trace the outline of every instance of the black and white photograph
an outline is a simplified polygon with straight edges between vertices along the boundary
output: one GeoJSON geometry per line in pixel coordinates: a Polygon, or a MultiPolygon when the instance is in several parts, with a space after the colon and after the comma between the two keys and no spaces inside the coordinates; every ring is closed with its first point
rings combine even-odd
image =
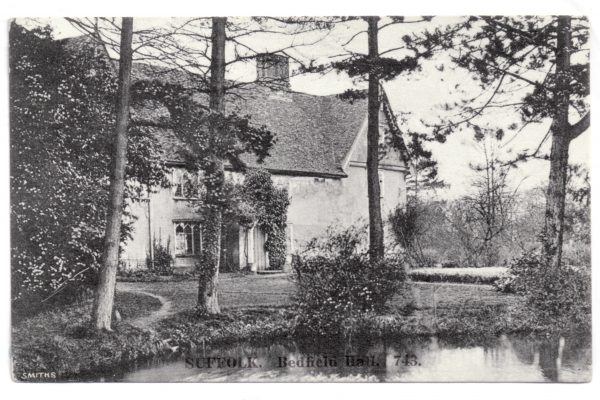
{"type": "Polygon", "coordinates": [[[10,291],[10,372],[15,383],[98,382],[485,382],[586,383],[592,380],[592,299],[590,71],[591,26],[585,14],[372,15],[308,16],[239,16],[233,7],[228,15],[188,17],[183,9],[172,10],[178,17],[14,17],[5,21],[8,43],[8,99],[9,195],[10,291]]]}

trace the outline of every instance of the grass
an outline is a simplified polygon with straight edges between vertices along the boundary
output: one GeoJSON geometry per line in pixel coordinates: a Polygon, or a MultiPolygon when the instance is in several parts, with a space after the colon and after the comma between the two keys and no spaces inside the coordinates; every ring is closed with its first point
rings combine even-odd
{"type": "Polygon", "coordinates": [[[445,282],[464,283],[487,284],[492,284],[507,272],[507,268],[503,267],[488,267],[484,268],[423,268],[413,269],[409,271],[409,275],[412,281],[429,282],[445,282]]]}
{"type": "Polygon", "coordinates": [[[19,380],[28,380],[23,378],[24,373],[38,371],[54,372],[59,380],[76,380],[78,376],[93,371],[110,371],[116,366],[157,354],[161,347],[161,342],[153,332],[137,329],[127,322],[132,319],[149,314],[161,306],[153,297],[136,293],[117,293],[115,300],[117,307],[122,310],[123,320],[114,324],[114,332],[96,332],[90,328],[91,322],[92,299],[88,298],[54,310],[43,312],[35,316],[15,323],[12,329],[12,352],[14,377],[19,380]]]}
{"type": "Polygon", "coordinates": [[[120,313],[121,317],[125,320],[144,317],[161,308],[162,304],[159,299],[149,296],[132,292],[117,292],[115,296],[115,304],[120,313]]]}
{"type": "MultiPolygon", "coordinates": [[[[486,285],[461,285],[446,283],[429,283],[413,282],[404,284],[400,294],[393,299],[393,306],[402,308],[412,302],[419,309],[439,308],[493,306],[514,304],[520,300],[519,296],[501,293],[486,285]]],[[[260,307],[271,307],[278,308],[291,305],[295,290],[293,282],[287,275],[267,276],[221,274],[219,281],[220,288],[219,295],[219,304],[224,311],[260,307]]],[[[117,289],[146,291],[170,299],[176,312],[195,308],[197,296],[197,284],[194,280],[175,282],[118,282],[117,289]]]]}
{"type": "MultiPolygon", "coordinates": [[[[109,374],[120,366],[167,353],[176,348],[184,352],[201,345],[251,340],[262,341],[294,337],[294,314],[290,307],[294,290],[293,282],[286,276],[254,276],[222,275],[220,281],[220,302],[223,313],[217,316],[198,315],[194,310],[197,289],[195,281],[163,282],[118,282],[116,303],[124,318],[114,325],[114,332],[100,334],[89,328],[90,324],[91,298],[86,300],[32,317],[16,323],[13,327],[12,353],[15,376],[20,380],[22,372],[41,371],[54,371],[59,381],[94,379],[94,374],[109,374]],[[161,305],[157,299],[134,291],[142,291],[161,296],[171,303],[174,314],[157,323],[150,329],[140,329],[132,325],[133,321],[156,311],[161,305]]],[[[513,311],[520,309],[522,297],[495,292],[490,286],[407,282],[393,300],[388,313],[382,316],[370,316],[361,323],[361,332],[369,337],[443,334],[452,335],[494,334],[529,328],[513,311]]]]}
{"type": "MultiPolygon", "coordinates": [[[[239,309],[255,307],[279,307],[291,304],[291,297],[294,293],[294,286],[288,275],[266,276],[231,274],[220,274],[219,279],[219,304],[223,310],[239,309]]],[[[155,282],[126,282],[118,281],[116,290],[141,290],[165,297],[172,302],[175,311],[181,311],[196,307],[198,284],[195,280],[185,280],[183,281],[155,282]]]]}

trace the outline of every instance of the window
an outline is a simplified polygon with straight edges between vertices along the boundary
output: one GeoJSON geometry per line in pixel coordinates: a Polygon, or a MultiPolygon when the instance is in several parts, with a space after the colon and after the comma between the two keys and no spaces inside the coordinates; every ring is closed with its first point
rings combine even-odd
{"type": "Polygon", "coordinates": [[[198,198],[200,191],[201,187],[201,183],[199,175],[180,169],[175,169],[173,173],[173,193],[175,198],[198,198]]]}
{"type": "Polygon", "coordinates": [[[200,255],[202,251],[202,233],[200,223],[192,221],[180,221],[174,223],[175,227],[175,256],[193,256],[200,255]]]}
{"type": "Polygon", "coordinates": [[[384,198],[385,194],[384,175],[384,171],[380,171],[382,170],[378,171],[379,180],[380,192],[380,198],[384,198]]]}

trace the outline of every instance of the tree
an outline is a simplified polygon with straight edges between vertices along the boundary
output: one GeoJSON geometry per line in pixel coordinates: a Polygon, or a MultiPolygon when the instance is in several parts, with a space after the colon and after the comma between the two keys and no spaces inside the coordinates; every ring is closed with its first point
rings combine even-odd
{"type": "Polygon", "coordinates": [[[448,186],[438,175],[438,163],[433,157],[433,153],[425,148],[424,143],[429,140],[426,134],[409,131],[410,140],[407,145],[410,158],[410,174],[407,178],[407,192],[408,202],[415,201],[419,201],[422,193],[426,193],[448,186]]]}
{"type": "MultiPolygon", "coordinates": [[[[499,247],[498,239],[502,238],[510,226],[513,216],[517,190],[509,188],[508,180],[510,166],[504,165],[497,157],[496,149],[493,142],[494,139],[484,138],[481,142],[481,148],[484,158],[483,163],[470,166],[477,174],[471,185],[472,193],[462,197],[459,201],[465,205],[470,215],[468,219],[469,224],[473,226],[471,230],[474,234],[469,241],[472,246],[473,265],[494,266],[499,262],[499,247]],[[482,263],[476,261],[483,255],[482,263]]],[[[457,225],[456,229],[463,229],[457,225]]]]}
{"type": "MultiPolygon", "coordinates": [[[[38,309],[41,303],[73,299],[76,294],[96,284],[102,251],[108,203],[111,157],[114,147],[112,137],[115,121],[115,100],[117,80],[110,62],[89,42],[75,48],[70,40],[55,41],[49,28],[26,29],[13,22],[10,28],[10,49],[11,249],[12,281],[14,308],[27,312],[38,309]]],[[[125,198],[132,202],[139,201],[146,186],[162,186],[166,184],[163,165],[159,158],[157,139],[141,127],[131,127],[126,174],[125,198]]],[[[121,228],[121,243],[127,239],[131,230],[132,215],[125,209],[126,221],[121,228]]]]}
{"type": "MultiPolygon", "coordinates": [[[[379,112],[380,108],[379,79],[375,71],[371,70],[368,74],[368,124],[367,133],[367,184],[369,204],[369,236],[370,240],[369,245],[370,254],[372,259],[377,261],[383,259],[384,253],[384,237],[380,195],[381,191],[379,183],[379,112]]],[[[368,56],[370,62],[375,63],[379,56],[378,39],[378,25],[379,17],[367,17],[368,27],[368,56]]]]}
{"type": "Polygon", "coordinates": [[[110,186],[109,204],[101,268],[93,308],[93,319],[97,329],[111,330],[111,322],[113,310],[116,275],[119,259],[119,251],[121,223],[123,212],[125,177],[125,171],[127,163],[127,136],[129,117],[130,91],[131,83],[132,53],[133,18],[124,17],[122,21],[121,41],[120,50],[116,122],[114,134],[115,145],[110,186]]]}
{"type": "MultiPolygon", "coordinates": [[[[548,187],[544,237],[544,251],[546,256],[551,258],[551,266],[554,270],[560,266],[562,257],[566,190],[568,171],[569,145],[571,141],[588,129],[590,122],[590,115],[588,110],[577,123],[571,125],[569,121],[571,102],[571,94],[574,90],[575,97],[587,94],[589,90],[589,65],[574,69],[571,64],[572,42],[572,34],[571,17],[567,16],[558,17],[556,33],[557,37],[555,55],[556,59],[555,76],[555,85],[552,91],[555,100],[550,104],[554,109],[551,128],[552,136],[552,143],[550,155],[550,169],[548,187]],[[576,86],[582,86],[575,89],[572,84],[574,79],[576,86]]],[[[584,38],[582,42],[588,39],[584,38]]]]}
{"type": "MultiPolygon", "coordinates": [[[[231,194],[224,176],[224,160],[230,161],[232,165],[239,168],[244,167],[238,156],[244,152],[254,152],[261,162],[274,142],[273,134],[262,127],[251,126],[249,116],[240,116],[225,107],[227,93],[236,98],[244,96],[243,89],[247,82],[225,81],[225,70],[227,66],[254,58],[260,53],[241,39],[264,31],[265,22],[285,24],[285,22],[267,18],[252,18],[246,24],[238,20],[231,22],[226,18],[194,18],[174,26],[166,48],[172,50],[160,61],[174,68],[194,71],[195,91],[208,94],[208,109],[198,102],[190,92],[184,88],[155,82],[145,88],[140,84],[140,91],[159,96],[169,106],[173,128],[178,135],[189,147],[191,165],[204,171],[205,198],[199,206],[205,222],[203,253],[201,259],[198,296],[198,309],[209,314],[219,313],[218,296],[218,277],[221,249],[221,235],[223,215],[231,194]],[[228,61],[225,53],[227,44],[231,44],[234,50],[228,61]],[[210,21],[211,35],[207,36],[206,31],[210,21]],[[179,41],[181,36],[185,39],[185,44],[179,41]]],[[[260,83],[282,90],[281,84],[276,77],[260,83]]],[[[292,40],[292,44],[278,48],[273,52],[283,52],[303,45],[292,40]]],[[[298,34],[313,29],[302,24],[291,32],[298,34]]],[[[282,237],[281,232],[272,236],[268,244],[282,237]]],[[[268,31],[274,34],[284,34],[272,26],[268,31]]],[[[276,243],[272,249],[279,248],[281,243],[276,243]]]]}
{"type": "MultiPolygon", "coordinates": [[[[203,268],[205,272],[199,281],[198,300],[198,308],[210,314],[216,314],[220,312],[217,293],[217,286],[221,248],[222,210],[218,207],[212,207],[207,211],[206,220],[206,226],[205,245],[203,255],[203,268]]],[[[225,111],[225,34],[226,18],[213,17],[212,22],[212,30],[211,43],[212,49],[210,71],[210,83],[209,104],[210,112],[219,115],[223,115],[225,111]]],[[[213,190],[207,190],[214,195],[220,193],[224,180],[224,171],[223,160],[214,154],[210,160],[206,172],[207,186],[213,190]]],[[[221,135],[220,127],[215,118],[209,126],[211,136],[216,137],[221,135]]]]}
{"type": "MultiPolygon", "coordinates": [[[[459,120],[451,120],[435,128],[434,135],[443,137],[461,126],[475,127],[477,135],[487,128],[481,124],[481,117],[490,110],[503,109],[513,109],[521,116],[521,122],[510,124],[509,129],[518,132],[531,123],[549,122],[549,131],[535,151],[520,153],[512,163],[534,158],[549,159],[550,165],[543,237],[543,251],[548,261],[548,268],[556,269],[561,265],[564,225],[565,193],[570,143],[589,128],[590,118],[587,102],[589,91],[589,51],[588,46],[589,30],[587,18],[564,16],[552,17],[470,17],[465,30],[458,36],[456,47],[461,50],[452,56],[457,65],[473,73],[484,92],[491,88],[491,94],[487,96],[482,104],[477,104],[472,98],[462,102],[459,120]],[[549,135],[551,139],[550,155],[540,155],[542,145],[549,135]]],[[[496,134],[502,136],[505,132],[503,128],[496,128],[496,134]]]]}
{"type": "MultiPolygon", "coordinates": [[[[204,241],[199,273],[198,308],[205,312],[212,314],[219,312],[217,290],[218,274],[220,261],[222,213],[227,202],[228,188],[225,184],[223,162],[228,160],[238,167],[242,164],[237,156],[242,152],[254,149],[264,157],[273,140],[272,135],[264,129],[250,127],[246,117],[225,113],[225,91],[237,89],[244,84],[225,81],[225,67],[231,63],[246,61],[258,53],[243,43],[241,38],[261,30],[255,27],[251,29],[228,23],[226,18],[195,18],[182,21],[174,20],[172,26],[150,28],[135,32],[137,40],[136,49],[136,59],[149,62],[158,67],[155,81],[135,83],[134,98],[138,100],[147,97],[159,98],[169,108],[172,121],[171,127],[189,147],[189,169],[203,169],[206,195],[199,207],[204,219],[204,241]],[[177,69],[189,74],[193,71],[193,88],[188,88],[160,81],[160,72],[177,69]],[[226,33],[227,28],[234,33],[229,40],[234,44],[235,59],[228,63],[225,56],[225,47],[228,39],[226,33]],[[208,108],[194,99],[194,93],[208,94],[208,108]],[[250,54],[242,55],[240,48],[250,54]],[[206,36],[207,27],[212,33],[206,36]]],[[[95,19],[68,19],[74,26],[97,41],[103,48],[106,55],[119,52],[115,47],[115,37],[121,30],[111,18],[95,19]]]]}
{"type": "MultiPolygon", "coordinates": [[[[326,21],[331,25],[360,21],[367,22],[367,29],[354,33],[343,45],[345,53],[333,56],[334,61],[316,66],[311,62],[307,70],[313,72],[326,72],[332,70],[347,73],[353,80],[367,80],[367,91],[349,89],[339,97],[351,101],[358,98],[368,98],[367,148],[367,176],[369,204],[369,252],[374,261],[381,260],[384,254],[383,223],[381,212],[379,179],[378,175],[379,161],[385,152],[380,151],[379,112],[384,93],[380,90],[383,82],[390,81],[404,73],[409,73],[419,68],[422,60],[430,58],[434,52],[448,47],[451,43],[450,39],[460,27],[437,29],[432,32],[425,31],[418,35],[404,35],[392,46],[383,50],[379,49],[379,36],[382,31],[394,26],[431,21],[432,17],[408,18],[401,16],[386,17],[382,24],[380,16],[363,17],[331,18],[326,21]],[[358,52],[348,47],[360,36],[367,33],[367,54],[358,52]]],[[[397,129],[391,132],[390,145],[404,152],[404,144],[401,131],[397,129]]],[[[414,136],[418,141],[422,136],[414,136]]]]}

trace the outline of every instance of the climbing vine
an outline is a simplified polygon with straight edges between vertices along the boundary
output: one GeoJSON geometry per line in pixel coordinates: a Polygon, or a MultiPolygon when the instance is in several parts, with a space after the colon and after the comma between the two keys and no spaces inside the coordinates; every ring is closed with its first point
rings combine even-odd
{"type": "Polygon", "coordinates": [[[255,224],[266,234],[265,249],[268,253],[270,267],[274,269],[281,269],[285,263],[286,253],[286,233],[287,211],[290,203],[287,189],[277,187],[274,183],[270,173],[263,169],[253,169],[246,172],[244,182],[241,186],[237,212],[237,220],[243,225],[248,227],[255,224]]]}
{"type": "MultiPolygon", "coordinates": [[[[190,169],[202,170],[204,174],[202,183],[205,189],[201,201],[198,202],[200,211],[206,221],[204,231],[204,249],[197,269],[201,275],[212,276],[221,250],[219,238],[224,214],[231,212],[236,203],[235,186],[226,180],[222,163],[227,162],[239,171],[245,168],[240,156],[249,153],[254,154],[260,163],[268,156],[274,142],[274,136],[265,126],[258,126],[250,123],[250,116],[243,116],[236,113],[217,113],[207,108],[204,103],[206,99],[206,89],[201,87],[187,88],[181,85],[167,83],[155,80],[137,82],[132,87],[132,97],[135,102],[143,102],[147,100],[159,101],[167,108],[170,115],[169,121],[162,121],[163,127],[172,130],[183,143],[187,151],[185,157],[190,169]]],[[[214,285],[200,276],[200,284],[214,285]]]]}

